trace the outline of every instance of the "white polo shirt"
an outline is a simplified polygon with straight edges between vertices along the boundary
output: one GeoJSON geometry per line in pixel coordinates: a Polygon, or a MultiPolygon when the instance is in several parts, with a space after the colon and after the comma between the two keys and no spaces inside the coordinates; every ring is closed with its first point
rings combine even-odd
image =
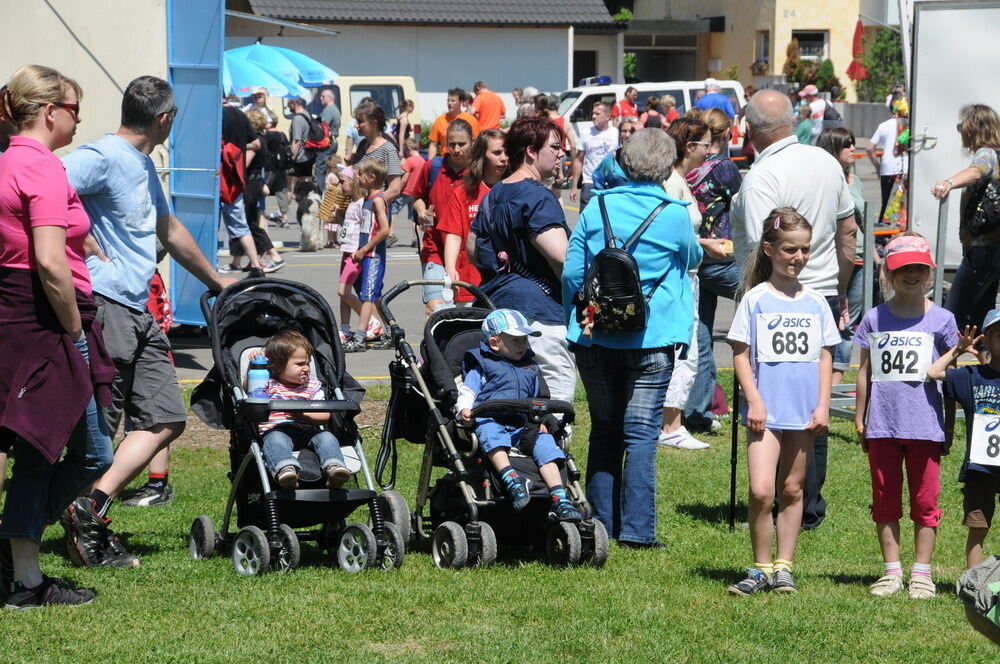
{"type": "Polygon", "coordinates": [[[759,154],[733,201],[730,217],[736,263],[744,267],[760,240],[763,221],[774,208],[793,207],[813,226],[810,258],[800,275],[800,282],[826,296],[835,296],[837,292],[839,270],[836,252],[835,237],[838,221],[854,215],[854,205],[842,167],[834,157],[821,148],[800,144],[793,134],[776,142],[759,154]]]}
{"type": "Polygon", "coordinates": [[[894,155],[894,148],[898,132],[897,127],[899,121],[895,118],[891,118],[879,124],[870,142],[883,152],[879,169],[880,176],[888,176],[908,173],[908,160],[905,151],[899,155],[894,155]]]}

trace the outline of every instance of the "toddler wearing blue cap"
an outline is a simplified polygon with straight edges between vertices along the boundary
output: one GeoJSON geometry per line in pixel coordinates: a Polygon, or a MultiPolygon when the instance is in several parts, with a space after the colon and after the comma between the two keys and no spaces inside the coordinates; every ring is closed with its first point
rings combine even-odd
{"type": "MultiPolygon", "coordinates": [[[[541,391],[540,370],[529,347],[527,336],[540,336],[541,332],[532,329],[521,312],[509,309],[498,309],[488,314],[482,325],[483,337],[478,348],[467,351],[463,359],[463,381],[456,404],[456,420],[475,429],[480,446],[500,476],[515,511],[523,510],[530,501],[529,480],[519,475],[511,466],[508,452],[512,447],[520,449],[528,420],[522,412],[473,418],[471,409],[489,400],[538,398],[541,391]]],[[[567,458],[543,423],[531,448],[531,454],[550,493],[552,501],[549,519],[579,522],[583,517],[568,496],[560,474],[560,466],[567,458]]]]}

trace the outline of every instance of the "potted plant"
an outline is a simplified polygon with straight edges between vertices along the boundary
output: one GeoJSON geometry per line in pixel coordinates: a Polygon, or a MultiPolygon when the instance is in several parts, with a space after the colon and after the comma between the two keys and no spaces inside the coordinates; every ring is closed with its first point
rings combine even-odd
{"type": "Polygon", "coordinates": [[[762,76],[767,74],[769,66],[767,62],[760,60],[755,60],[750,66],[751,74],[757,76],[762,76]]]}

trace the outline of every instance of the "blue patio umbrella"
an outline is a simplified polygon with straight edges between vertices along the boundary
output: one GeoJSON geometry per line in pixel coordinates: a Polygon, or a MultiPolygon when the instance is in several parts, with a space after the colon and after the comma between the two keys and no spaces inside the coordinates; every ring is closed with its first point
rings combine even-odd
{"type": "Polygon", "coordinates": [[[255,87],[265,87],[270,95],[279,96],[296,96],[302,93],[298,85],[291,88],[254,63],[240,58],[232,58],[225,54],[223,60],[223,94],[235,94],[241,97],[251,95],[255,87]]]}
{"type": "Polygon", "coordinates": [[[318,86],[332,84],[338,75],[335,71],[312,58],[296,51],[285,48],[256,43],[252,45],[228,50],[224,53],[228,58],[248,61],[256,65],[283,83],[291,90],[299,86],[318,86]]]}

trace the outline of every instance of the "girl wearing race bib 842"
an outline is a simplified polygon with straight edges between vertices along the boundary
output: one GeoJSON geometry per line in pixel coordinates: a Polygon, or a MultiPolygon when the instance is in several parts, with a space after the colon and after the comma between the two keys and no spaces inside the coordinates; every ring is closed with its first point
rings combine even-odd
{"type": "Polygon", "coordinates": [[[745,273],[743,294],[728,335],[734,354],[734,370],[746,398],[743,420],[748,429],[749,521],[754,562],[746,579],[729,587],[731,594],[748,595],[762,591],[797,592],[791,569],[803,512],[803,487],[808,457],[816,435],[827,431],[832,377],[832,347],[840,342],[839,331],[824,296],[802,285],[798,278],[809,257],[812,232],[810,224],[792,208],[777,208],[764,220],[760,244],[745,273]],[[777,524],[777,558],[772,562],[772,538],[775,530],[771,512],[777,486],[779,490],[777,524]]]}
{"type": "Polygon", "coordinates": [[[900,520],[902,516],[902,482],[905,463],[910,501],[910,517],[914,524],[915,560],[910,576],[909,597],[917,599],[934,597],[935,588],[931,575],[931,560],[941,513],[938,504],[940,489],[940,462],[945,440],[941,393],[937,384],[926,376],[930,365],[959,341],[954,315],[926,298],[934,266],[927,241],[913,232],[901,234],[888,243],[881,273],[883,292],[892,295],[886,302],[865,313],[853,341],[862,348],[857,381],[855,427],[863,450],[868,453],[872,487],[871,511],[884,561],[884,573],[870,588],[871,595],[890,596],[903,588],[903,579],[900,558],[900,520]]]}

